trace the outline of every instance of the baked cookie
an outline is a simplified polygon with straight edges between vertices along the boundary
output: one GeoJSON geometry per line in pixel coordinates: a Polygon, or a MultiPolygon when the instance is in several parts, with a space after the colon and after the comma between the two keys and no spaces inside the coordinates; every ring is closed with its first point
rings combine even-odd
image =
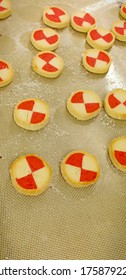
{"type": "Polygon", "coordinates": [[[114,44],[115,38],[115,37],[112,32],[109,31],[105,29],[101,28],[95,28],[91,30],[90,30],[87,35],[87,38],[86,39],[88,44],[94,48],[102,50],[106,50],[110,48],[114,44]]]}
{"type": "Polygon", "coordinates": [[[112,141],[109,147],[109,152],[110,158],[114,166],[118,169],[124,172],[126,172],[126,136],[122,136],[122,137],[117,138],[112,141]]]}
{"type": "Polygon", "coordinates": [[[124,3],[120,8],[120,14],[125,20],[126,18],[126,3],[124,3]]]}
{"type": "Polygon", "coordinates": [[[45,51],[37,54],[33,59],[32,63],[32,67],[35,72],[41,76],[43,76],[49,78],[55,78],[59,76],[62,73],[64,65],[63,60],[63,59],[56,54],[52,52],[46,51],[45,51]]]}
{"type": "Polygon", "coordinates": [[[101,105],[101,101],[99,97],[96,93],[93,92],[88,90],[83,90],[85,91],[81,91],[74,93],[71,94],[67,102],[67,108],[70,114],[79,120],[87,120],[92,118],[98,115],[100,111],[101,105]]]}
{"type": "Polygon", "coordinates": [[[10,172],[12,183],[15,189],[19,192],[25,195],[28,195],[35,196],[42,193],[48,188],[52,173],[50,166],[47,164],[45,160],[36,155],[32,154],[28,154],[19,157],[12,163],[10,168],[10,172]]]}
{"type": "Polygon", "coordinates": [[[7,62],[3,60],[0,60],[0,87],[6,86],[7,85],[12,82],[14,76],[14,72],[10,64],[7,62]]]}
{"type": "Polygon", "coordinates": [[[77,31],[86,33],[91,29],[96,26],[96,22],[94,17],[90,14],[86,12],[78,11],[79,12],[74,12],[71,17],[71,26],[77,31]]]}
{"type": "Polygon", "coordinates": [[[69,25],[69,17],[67,13],[67,12],[62,9],[58,7],[52,6],[54,7],[49,7],[45,9],[44,8],[43,15],[43,22],[47,25],[53,28],[55,28],[60,29],[65,27],[69,25]]]}
{"type": "Polygon", "coordinates": [[[126,21],[122,20],[117,20],[119,21],[114,22],[112,26],[112,31],[114,34],[117,40],[118,39],[119,41],[123,41],[126,42],[126,21]]]}
{"type": "Polygon", "coordinates": [[[83,60],[83,65],[89,72],[101,74],[106,73],[108,71],[111,64],[111,58],[109,54],[107,52],[98,50],[99,49],[89,49],[84,51],[83,60]]]}
{"type": "Polygon", "coordinates": [[[39,28],[41,29],[38,29],[32,32],[31,37],[31,42],[33,46],[37,49],[43,51],[48,50],[52,51],[50,50],[55,50],[58,46],[59,41],[59,37],[58,33],[54,30],[50,28],[43,28],[45,29],[39,28]]]}
{"type": "Polygon", "coordinates": [[[61,164],[61,172],[63,177],[68,184],[73,187],[85,187],[95,183],[98,179],[100,174],[100,167],[98,162],[96,158],[92,155],[84,151],[78,150],[76,151],[74,151],[67,155],[63,160],[61,164]]]}
{"type": "Polygon", "coordinates": [[[12,11],[11,3],[10,0],[0,0],[0,19],[4,19],[11,15],[12,11]]]}
{"type": "Polygon", "coordinates": [[[121,89],[116,89],[106,95],[104,102],[104,106],[105,110],[109,116],[113,118],[122,120],[126,120],[126,91],[121,89]]]}
{"type": "Polygon", "coordinates": [[[46,102],[43,101],[36,98],[31,98],[33,99],[28,99],[20,101],[16,106],[14,110],[14,119],[17,125],[28,130],[38,130],[44,127],[49,121],[49,116],[50,116],[49,112],[49,108],[46,102]]]}

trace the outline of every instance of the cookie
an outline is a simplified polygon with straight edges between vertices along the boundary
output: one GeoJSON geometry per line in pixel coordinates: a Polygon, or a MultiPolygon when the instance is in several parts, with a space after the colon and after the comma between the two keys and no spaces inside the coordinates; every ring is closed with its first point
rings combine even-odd
{"type": "Polygon", "coordinates": [[[33,99],[29,99],[23,100],[17,104],[14,110],[14,119],[17,125],[28,130],[38,130],[44,127],[49,121],[49,116],[50,116],[49,112],[49,108],[46,102],[43,101],[36,98],[31,98],[33,99]]]}
{"type": "Polygon", "coordinates": [[[93,92],[88,90],[83,90],[85,91],[81,91],[74,93],[71,94],[67,102],[67,108],[70,114],[79,120],[87,120],[92,118],[98,115],[100,111],[101,105],[101,101],[99,97],[96,93],[93,92]]]}
{"type": "Polygon", "coordinates": [[[126,3],[124,3],[120,8],[120,14],[125,20],[126,18],[126,3]]]}
{"type": "Polygon", "coordinates": [[[109,147],[109,152],[110,158],[114,166],[118,169],[124,172],[126,172],[126,136],[122,136],[122,137],[117,138],[112,141],[109,147]]]}
{"type": "Polygon", "coordinates": [[[109,54],[107,52],[98,50],[99,49],[87,49],[89,50],[85,50],[83,56],[83,65],[89,72],[101,74],[106,73],[108,71],[111,64],[111,58],[109,54]]]}
{"type": "Polygon", "coordinates": [[[94,17],[90,14],[86,12],[78,11],[79,12],[74,12],[71,17],[71,26],[77,31],[87,33],[88,31],[96,26],[96,21],[94,17]]]}
{"type": "Polygon", "coordinates": [[[121,120],[126,120],[126,91],[121,89],[116,89],[106,95],[104,102],[104,106],[105,110],[110,117],[121,120]]]}
{"type": "Polygon", "coordinates": [[[3,60],[0,60],[0,87],[6,86],[7,85],[12,82],[14,76],[14,72],[10,64],[7,62],[3,60]]]}
{"type": "Polygon", "coordinates": [[[94,48],[102,50],[106,50],[113,46],[115,39],[115,35],[114,37],[113,33],[108,30],[101,28],[95,28],[91,30],[90,30],[87,35],[87,38],[86,39],[88,44],[94,48]]]}
{"type": "Polygon", "coordinates": [[[43,22],[47,25],[53,28],[55,28],[60,29],[65,27],[69,25],[69,17],[66,11],[65,11],[59,7],[55,7],[55,6],[53,7],[49,7],[45,9],[44,8],[43,15],[43,22]]]}
{"type": "Polygon", "coordinates": [[[31,42],[34,47],[38,50],[44,51],[47,50],[55,50],[58,46],[59,41],[59,37],[58,33],[54,30],[50,28],[43,28],[38,29],[32,32],[31,37],[31,42]]]}
{"type": "Polygon", "coordinates": [[[95,183],[98,179],[100,174],[100,167],[98,162],[96,158],[92,155],[84,151],[78,150],[76,151],[74,151],[67,155],[63,160],[61,164],[61,173],[64,179],[70,186],[75,187],[85,187],[95,183]]]}
{"type": "Polygon", "coordinates": [[[12,183],[15,189],[19,192],[25,195],[28,195],[35,196],[42,193],[48,188],[52,174],[51,168],[50,167],[46,162],[45,160],[36,155],[32,154],[28,154],[19,157],[12,163],[10,168],[10,172],[12,183]]]}
{"type": "Polygon", "coordinates": [[[49,78],[55,78],[59,76],[62,73],[64,65],[63,60],[63,59],[56,54],[52,52],[46,51],[45,51],[37,54],[33,59],[32,63],[32,67],[35,72],[41,76],[43,76],[49,78]]]}
{"type": "Polygon", "coordinates": [[[122,41],[126,42],[126,21],[122,20],[117,20],[119,21],[114,22],[112,26],[112,31],[116,38],[118,40],[124,42],[122,41]]]}
{"type": "Polygon", "coordinates": [[[0,19],[4,19],[11,15],[12,11],[11,3],[10,0],[0,0],[0,19]]]}

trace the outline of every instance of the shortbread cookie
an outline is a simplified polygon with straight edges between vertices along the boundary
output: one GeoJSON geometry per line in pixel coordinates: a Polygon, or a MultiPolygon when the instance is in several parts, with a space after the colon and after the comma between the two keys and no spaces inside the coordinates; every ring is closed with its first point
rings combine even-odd
{"type": "Polygon", "coordinates": [[[117,138],[112,141],[109,147],[109,152],[110,158],[113,164],[116,168],[122,170],[120,171],[126,172],[126,136],[122,136],[122,137],[117,138]]]}
{"type": "Polygon", "coordinates": [[[71,17],[71,26],[77,31],[87,33],[88,31],[96,26],[96,22],[94,17],[90,14],[86,12],[78,11],[79,12],[74,12],[71,17]]]}
{"type": "Polygon", "coordinates": [[[88,90],[83,90],[85,91],[81,91],[74,93],[71,94],[67,102],[67,108],[71,115],[78,119],[79,120],[87,120],[92,118],[99,114],[101,106],[101,101],[99,97],[96,93],[93,92],[88,90]]]}
{"type": "Polygon", "coordinates": [[[15,189],[19,192],[25,195],[31,195],[35,196],[42,193],[48,188],[52,173],[50,166],[47,164],[45,160],[36,155],[32,154],[27,154],[29,155],[23,155],[18,158],[11,164],[10,171],[12,183],[15,189]]]}
{"type": "Polygon", "coordinates": [[[32,63],[32,67],[35,72],[41,76],[43,76],[49,78],[54,78],[58,76],[62,73],[64,64],[63,61],[63,59],[56,54],[52,52],[46,51],[45,52],[41,52],[36,55],[33,59],[32,63]]]}
{"type": "Polygon", "coordinates": [[[39,28],[41,29],[38,29],[32,32],[31,37],[31,42],[35,48],[42,51],[48,50],[52,51],[50,50],[55,50],[58,46],[59,41],[59,37],[58,33],[54,30],[50,28],[43,28],[45,29],[39,28]]]}
{"type": "Polygon", "coordinates": [[[121,89],[117,89],[107,94],[104,103],[104,107],[107,114],[113,118],[122,120],[126,120],[126,91],[121,89]]]}
{"type": "Polygon", "coordinates": [[[97,181],[100,174],[100,167],[98,162],[96,158],[92,155],[84,151],[78,150],[80,151],[76,150],[78,151],[74,151],[66,156],[63,160],[61,164],[61,172],[63,177],[68,184],[74,187],[85,187],[95,183],[97,181]]]}
{"type": "Polygon", "coordinates": [[[44,127],[49,121],[49,108],[46,102],[43,101],[36,98],[31,98],[33,99],[29,99],[23,100],[17,104],[14,110],[14,119],[17,125],[18,125],[23,128],[30,130],[38,130],[44,127]]]}
{"type": "Polygon", "coordinates": [[[4,19],[11,15],[12,11],[11,3],[10,0],[0,0],[0,19],[4,19]]]}
{"type": "Polygon", "coordinates": [[[45,9],[44,8],[43,15],[43,22],[47,25],[53,28],[55,28],[60,29],[65,27],[69,25],[69,17],[67,13],[67,12],[62,9],[58,7],[52,6],[54,7],[49,7],[45,9]]]}
{"type": "Polygon", "coordinates": [[[95,28],[91,30],[90,30],[87,35],[87,38],[86,39],[88,44],[94,48],[102,50],[106,50],[110,48],[114,44],[115,38],[115,37],[112,32],[109,31],[105,29],[101,28],[95,28]]]}
{"type": "Polygon", "coordinates": [[[14,72],[10,64],[7,62],[3,60],[0,60],[0,87],[6,86],[7,85],[12,82],[14,76],[14,72]]]}
{"type": "Polygon", "coordinates": [[[120,8],[120,14],[125,20],[126,18],[126,3],[124,3],[120,8]]]}
{"type": "Polygon", "coordinates": [[[112,27],[112,31],[114,34],[117,40],[118,39],[119,41],[123,41],[126,42],[126,21],[122,20],[117,20],[119,21],[114,22],[112,27]]]}
{"type": "Polygon", "coordinates": [[[98,50],[99,49],[89,49],[84,51],[83,60],[83,66],[89,71],[93,73],[95,73],[102,74],[107,72],[108,71],[111,64],[111,58],[107,52],[98,50]]]}

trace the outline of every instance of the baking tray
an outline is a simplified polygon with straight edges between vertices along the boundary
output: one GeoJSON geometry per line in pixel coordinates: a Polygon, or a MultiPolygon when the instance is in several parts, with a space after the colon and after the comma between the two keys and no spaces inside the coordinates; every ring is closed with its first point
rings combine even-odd
{"type": "MultiPolygon", "coordinates": [[[[116,88],[126,88],[125,68],[126,54],[126,44],[116,41],[110,52],[113,61],[109,72],[105,75],[91,74],[84,69],[81,63],[81,55],[85,48],[90,48],[85,42],[85,35],[75,31],[70,27],[58,31],[61,38],[59,47],[56,51],[64,60],[65,67],[61,76],[55,79],[47,79],[39,76],[31,70],[31,64],[32,58],[37,52],[30,42],[30,35],[33,30],[39,27],[44,27],[41,18],[43,8],[48,5],[48,0],[24,0],[20,1],[12,0],[13,14],[7,19],[0,22],[0,56],[12,65],[15,71],[14,81],[10,85],[0,89],[0,111],[1,115],[0,130],[0,155],[1,193],[1,259],[126,259],[126,174],[117,170],[112,164],[108,156],[108,146],[112,139],[125,134],[125,121],[115,120],[107,116],[103,108],[99,116],[89,121],[83,122],[75,120],[66,110],[66,100],[72,92],[82,89],[87,89],[95,91],[103,101],[106,93],[116,88]],[[36,197],[26,197],[16,192],[11,183],[9,172],[10,165],[18,156],[29,153],[34,153],[44,158],[52,166],[53,176],[49,189],[43,194],[36,197]],[[90,187],[82,189],[75,189],[67,185],[60,174],[59,165],[66,154],[77,149],[83,149],[95,155],[101,166],[101,176],[97,183],[90,187]],[[22,129],[15,124],[12,115],[14,107],[21,99],[36,97],[46,101],[49,105],[51,116],[49,124],[42,130],[33,132],[22,129]]],[[[70,14],[77,9],[89,11],[95,16],[98,26],[111,28],[112,22],[118,19],[120,1],[112,0],[100,1],[84,0],[55,1],[51,0],[49,5],[58,5],[65,9],[70,14]]]]}

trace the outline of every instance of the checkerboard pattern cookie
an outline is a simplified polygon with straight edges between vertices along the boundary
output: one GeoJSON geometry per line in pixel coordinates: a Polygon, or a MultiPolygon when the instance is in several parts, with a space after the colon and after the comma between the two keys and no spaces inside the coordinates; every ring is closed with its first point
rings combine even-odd
{"type": "Polygon", "coordinates": [[[113,118],[122,120],[126,120],[126,90],[118,89],[116,89],[106,95],[104,103],[104,106],[105,110],[109,116],[113,118]]]}
{"type": "Polygon", "coordinates": [[[122,20],[117,20],[119,21],[114,22],[112,26],[112,31],[115,36],[116,39],[123,42],[123,41],[126,42],[126,21],[122,20]]]}
{"type": "Polygon", "coordinates": [[[14,76],[14,72],[10,64],[7,62],[3,60],[0,60],[0,87],[6,86],[7,85],[12,82],[14,76]]]}
{"type": "Polygon", "coordinates": [[[122,6],[120,8],[120,14],[125,20],[126,18],[126,3],[122,4],[122,6]]]}
{"type": "Polygon", "coordinates": [[[59,7],[52,6],[52,7],[45,8],[43,12],[43,22],[47,25],[53,28],[55,28],[60,29],[65,27],[69,25],[69,17],[66,11],[62,9],[59,7]]]}
{"type": "Polygon", "coordinates": [[[46,102],[43,101],[36,98],[31,98],[33,99],[28,99],[20,101],[16,106],[14,110],[14,119],[17,125],[28,130],[38,130],[44,127],[49,121],[49,116],[50,116],[49,112],[49,108],[46,102]]]}
{"type": "Polygon", "coordinates": [[[106,50],[113,46],[115,39],[115,35],[114,37],[113,33],[108,30],[101,28],[95,28],[91,30],[90,30],[87,35],[87,38],[86,39],[88,44],[94,48],[102,50],[106,50]]]}
{"type": "Polygon", "coordinates": [[[43,51],[48,50],[52,51],[50,50],[54,50],[58,47],[59,41],[59,37],[58,33],[54,30],[50,28],[40,28],[32,32],[31,37],[31,42],[33,46],[37,49],[43,51]]]}
{"type": "Polygon", "coordinates": [[[122,136],[122,137],[117,138],[112,141],[109,147],[109,152],[110,158],[114,166],[118,169],[124,172],[126,172],[126,136],[122,136]]]}
{"type": "Polygon", "coordinates": [[[66,182],[71,186],[76,187],[85,187],[95,183],[98,179],[100,174],[100,167],[98,162],[96,158],[92,155],[84,151],[78,150],[80,151],[76,150],[78,151],[74,151],[66,156],[63,160],[61,164],[61,173],[66,182]]]}
{"type": "Polygon", "coordinates": [[[77,31],[87,33],[88,31],[96,26],[96,21],[94,17],[90,14],[87,12],[77,11],[73,13],[71,17],[71,26],[77,31]]]}
{"type": "Polygon", "coordinates": [[[87,49],[89,50],[85,50],[83,56],[83,65],[89,72],[101,74],[106,73],[108,71],[111,64],[111,58],[109,54],[107,52],[98,50],[99,49],[87,49]]]}
{"type": "Polygon", "coordinates": [[[52,173],[50,166],[47,164],[45,160],[33,154],[29,154],[27,155],[23,155],[18,158],[12,163],[10,168],[10,172],[12,183],[15,189],[19,192],[25,195],[31,195],[35,196],[42,193],[48,188],[50,181],[52,173]]]}
{"type": "Polygon", "coordinates": [[[11,3],[10,0],[0,0],[0,19],[4,19],[11,15],[12,11],[11,3]]]}

